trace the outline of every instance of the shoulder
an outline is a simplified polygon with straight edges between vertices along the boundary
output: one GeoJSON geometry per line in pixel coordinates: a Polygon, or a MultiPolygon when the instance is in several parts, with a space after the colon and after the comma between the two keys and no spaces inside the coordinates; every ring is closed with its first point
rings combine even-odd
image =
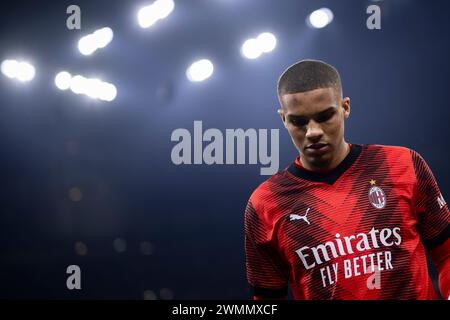
{"type": "Polygon", "coordinates": [[[282,179],[282,170],[273,175],[269,178],[257,186],[252,192],[249,200],[256,211],[264,203],[265,199],[269,199],[272,194],[274,189],[279,183],[280,179],[282,179]]]}
{"type": "Polygon", "coordinates": [[[374,144],[365,144],[367,145],[363,145],[368,152],[381,152],[387,155],[393,156],[404,155],[411,155],[411,153],[415,151],[407,147],[401,146],[384,145],[374,144]]]}
{"type": "Polygon", "coordinates": [[[401,146],[380,145],[374,144],[367,144],[369,145],[364,145],[366,150],[365,159],[371,159],[372,163],[378,163],[377,166],[383,164],[383,166],[388,168],[389,172],[394,176],[404,176],[406,174],[415,177],[418,171],[421,171],[428,166],[420,153],[413,149],[407,147],[401,146]]]}
{"type": "Polygon", "coordinates": [[[249,199],[249,203],[255,211],[260,213],[265,212],[273,206],[275,206],[276,200],[288,191],[292,189],[293,184],[299,182],[295,182],[288,176],[289,174],[286,169],[284,169],[276,173],[256,187],[252,193],[249,199]]]}
{"type": "Polygon", "coordinates": [[[263,242],[270,241],[274,235],[273,231],[280,220],[283,217],[284,211],[280,205],[281,204],[286,202],[286,197],[292,196],[292,191],[299,183],[288,177],[287,169],[284,169],[269,178],[256,187],[252,193],[247,204],[245,212],[245,222],[247,234],[253,234],[263,242]]]}
{"type": "Polygon", "coordinates": [[[387,161],[387,164],[393,164],[397,165],[401,164],[406,165],[412,165],[415,158],[421,158],[420,154],[414,150],[410,148],[402,146],[383,145],[375,144],[368,144],[363,146],[365,153],[365,157],[370,157],[382,159],[383,161],[387,161]]]}

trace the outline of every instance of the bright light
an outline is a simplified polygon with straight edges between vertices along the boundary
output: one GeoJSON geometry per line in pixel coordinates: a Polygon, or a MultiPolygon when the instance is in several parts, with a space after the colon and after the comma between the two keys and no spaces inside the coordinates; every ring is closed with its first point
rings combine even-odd
{"type": "Polygon", "coordinates": [[[80,39],[78,43],[78,48],[80,52],[84,55],[90,55],[95,52],[97,48],[96,49],[95,40],[94,38],[91,34],[80,39]]]}
{"type": "Polygon", "coordinates": [[[104,101],[108,101],[108,102],[112,101],[116,98],[117,94],[117,90],[115,86],[113,84],[107,83],[102,83],[100,87],[99,88],[99,99],[103,100],[104,101]]]}
{"type": "Polygon", "coordinates": [[[33,79],[35,75],[35,68],[29,63],[24,61],[10,60],[4,60],[1,65],[1,70],[4,75],[12,79],[16,79],[23,82],[29,81],[33,79]]]}
{"type": "Polygon", "coordinates": [[[310,26],[314,28],[322,28],[326,26],[332,22],[333,18],[333,14],[331,10],[327,8],[321,8],[311,13],[308,18],[307,21],[310,26]]]}
{"type": "Polygon", "coordinates": [[[78,48],[80,52],[84,55],[90,55],[94,53],[98,49],[106,47],[113,39],[113,32],[111,28],[107,27],[96,30],[96,31],[81,38],[78,43],[78,48]]]}
{"type": "Polygon", "coordinates": [[[78,94],[85,94],[86,92],[86,88],[87,82],[86,84],[87,79],[84,77],[80,75],[75,75],[71,80],[70,88],[73,93],[78,94]]]}
{"type": "Polygon", "coordinates": [[[62,71],[56,75],[55,80],[55,84],[59,89],[64,90],[70,88],[73,93],[78,94],[83,94],[93,99],[98,99],[109,102],[114,100],[117,95],[117,91],[116,87],[112,83],[104,82],[99,79],[93,78],[87,78],[80,75],[76,75],[73,77],[67,71],[62,71]]]}
{"type": "Polygon", "coordinates": [[[173,0],[156,0],[153,5],[156,12],[158,13],[159,19],[163,19],[167,17],[173,10],[175,5],[173,0]]]}
{"type": "Polygon", "coordinates": [[[85,90],[86,91],[84,93],[89,97],[94,99],[98,99],[100,96],[100,92],[102,88],[103,83],[101,80],[97,79],[86,79],[85,90]]]}
{"type": "Polygon", "coordinates": [[[142,8],[138,13],[138,21],[139,25],[143,28],[147,28],[153,25],[159,18],[155,10],[154,10],[152,5],[142,8]]]}
{"type": "Polygon", "coordinates": [[[17,74],[17,79],[21,81],[29,81],[33,79],[35,75],[35,69],[32,65],[27,62],[19,62],[17,74]]]}
{"type": "Polygon", "coordinates": [[[255,59],[259,57],[262,53],[259,42],[255,39],[250,39],[245,41],[242,47],[242,53],[246,58],[251,59],[255,59]]]}
{"type": "Polygon", "coordinates": [[[175,6],[174,0],[157,0],[150,5],[140,9],[137,16],[139,25],[143,28],[148,28],[158,21],[158,20],[166,18],[173,10],[175,6]]]}
{"type": "Polygon", "coordinates": [[[65,71],[61,71],[63,72],[59,72],[55,77],[55,84],[59,90],[66,90],[70,88],[71,84],[71,80],[72,78],[71,74],[65,71]]]}
{"type": "Polygon", "coordinates": [[[249,59],[255,59],[259,57],[264,53],[267,53],[275,49],[277,43],[277,39],[273,34],[268,32],[260,33],[256,38],[249,39],[245,41],[241,48],[241,52],[243,56],[249,59]]]}
{"type": "Polygon", "coordinates": [[[266,33],[262,33],[255,39],[258,41],[259,45],[261,51],[265,53],[269,52],[275,49],[277,42],[277,40],[275,36],[271,33],[265,32],[266,33]]]}
{"type": "Polygon", "coordinates": [[[186,75],[189,80],[193,82],[198,82],[203,81],[210,77],[213,73],[214,69],[213,65],[211,61],[206,59],[203,59],[193,63],[186,71],[186,75]]]}
{"type": "Polygon", "coordinates": [[[1,66],[1,70],[4,75],[10,78],[15,78],[17,74],[18,64],[19,64],[18,61],[14,60],[6,60],[2,62],[1,66]]]}
{"type": "Polygon", "coordinates": [[[113,37],[113,32],[111,28],[107,27],[95,31],[93,35],[96,37],[97,43],[98,48],[103,48],[105,47],[112,41],[113,37]]]}

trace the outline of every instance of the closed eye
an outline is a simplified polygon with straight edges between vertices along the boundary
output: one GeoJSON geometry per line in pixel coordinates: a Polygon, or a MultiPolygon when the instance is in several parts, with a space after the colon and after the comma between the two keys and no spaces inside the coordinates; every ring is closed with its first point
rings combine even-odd
{"type": "MultiPolygon", "coordinates": [[[[334,107],[329,107],[329,108],[313,116],[314,120],[319,123],[328,121],[329,120],[336,114],[336,108],[334,107]]],[[[301,116],[292,115],[288,115],[287,117],[289,122],[293,125],[297,127],[302,128],[309,124],[309,120],[307,117],[301,116]]]]}
{"type": "Polygon", "coordinates": [[[304,118],[300,117],[298,117],[290,116],[289,119],[290,123],[295,126],[298,127],[302,127],[307,125],[308,124],[308,120],[304,118]]]}
{"type": "Polygon", "coordinates": [[[329,120],[334,116],[335,112],[334,107],[333,109],[329,109],[324,112],[321,113],[315,117],[315,120],[318,122],[325,122],[329,120]]]}

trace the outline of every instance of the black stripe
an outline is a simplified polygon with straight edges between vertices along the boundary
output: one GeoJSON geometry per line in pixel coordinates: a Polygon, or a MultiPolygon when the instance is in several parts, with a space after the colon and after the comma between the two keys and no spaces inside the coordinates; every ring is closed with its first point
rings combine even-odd
{"type": "Polygon", "coordinates": [[[444,243],[450,236],[450,224],[448,224],[446,228],[438,235],[431,239],[422,241],[424,245],[427,249],[432,249],[444,243]]]}
{"type": "Polygon", "coordinates": [[[362,150],[362,146],[357,144],[352,144],[352,147],[349,153],[343,161],[333,170],[329,173],[325,174],[316,172],[314,172],[297,167],[293,162],[287,170],[293,175],[306,180],[320,182],[324,182],[331,185],[354,163],[360,154],[362,150]]]}
{"type": "Polygon", "coordinates": [[[258,297],[272,299],[281,298],[286,297],[288,293],[288,289],[287,287],[279,289],[270,289],[257,287],[251,286],[253,293],[253,295],[258,297]]]}

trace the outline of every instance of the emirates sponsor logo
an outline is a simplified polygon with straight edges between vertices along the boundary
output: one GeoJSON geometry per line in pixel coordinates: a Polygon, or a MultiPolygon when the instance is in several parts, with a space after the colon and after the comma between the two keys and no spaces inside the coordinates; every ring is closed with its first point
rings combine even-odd
{"type": "Polygon", "coordinates": [[[361,233],[354,235],[341,237],[339,233],[336,234],[335,239],[314,247],[305,246],[297,250],[296,251],[304,266],[307,270],[336,258],[357,252],[363,252],[368,250],[377,249],[383,246],[388,247],[400,245],[402,240],[399,227],[394,227],[393,229],[385,228],[380,230],[373,228],[367,233],[361,233]]]}
{"type": "Polygon", "coordinates": [[[306,270],[308,270],[318,267],[323,284],[323,287],[337,283],[338,276],[348,278],[375,273],[371,276],[366,280],[369,290],[380,289],[380,272],[384,270],[389,270],[394,268],[392,264],[392,252],[388,250],[378,250],[375,252],[358,254],[363,252],[386,247],[399,246],[402,241],[399,227],[391,228],[384,228],[380,230],[373,228],[367,233],[361,233],[342,237],[337,233],[334,240],[312,247],[304,246],[296,251],[306,270]],[[355,253],[359,255],[336,262],[331,260],[355,253]],[[371,283],[375,280],[375,284],[371,283]]]}

